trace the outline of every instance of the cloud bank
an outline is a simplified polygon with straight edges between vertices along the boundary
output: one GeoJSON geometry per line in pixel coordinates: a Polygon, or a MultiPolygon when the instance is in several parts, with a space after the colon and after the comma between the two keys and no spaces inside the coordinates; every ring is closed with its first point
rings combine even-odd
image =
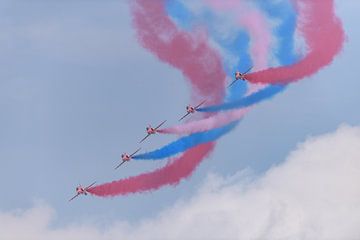
{"type": "Polygon", "coordinates": [[[84,224],[74,224],[61,228],[55,228],[51,227],[55,214],[55,210],[47,206],[36,206],[28,210],[22,211],[0,212],[0,239],[29,240],[85,239],[89,240],[132,239],[289,239],[360,239],[360,127],[354,127],[343,125],[332,133],[310,138],[296,148],[281,165],[273,167],[263,175],[259,177],[243,172],[231,177],[225,178],[211,175],[195,196],[187,201],[180,201],[170,208],[163,211],[156,218],[143,220],[134,225],[124,222],[117,222],[105,229],[88,223],[84,224]]]}

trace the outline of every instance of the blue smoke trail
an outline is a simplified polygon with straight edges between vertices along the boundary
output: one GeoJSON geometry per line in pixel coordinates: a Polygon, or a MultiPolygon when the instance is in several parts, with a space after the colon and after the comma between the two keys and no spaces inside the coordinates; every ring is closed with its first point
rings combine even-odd
{"type": "Polygon", "coordinates": [[[269,5],[269,1],[259,0],[254,0],[257,6],[259,6],[266,14],[272,18],[281,18],[280,25],[276,27],[274,35],[278,38],[281,47],[275,53],[276,57],[280,60],[281,65],[287,65],[295,63],[300,57],[294,52],[294,41],[293,37],[296,29],[296,22],[297,14],[291,1],[273,1],[269,5]]]}
{"type": "Polygon", "coordinates": [[[184,28],[182,29],[188,30],[192,27],[192,23],[195,19],[194,15],[179,1],[177,0],[167,0],[165,3],[165,7],[170,16],[175,20],[179,27],[184,28]]]}
{"type": "Polygon", "coordinates": [[[211,106],[200,108],[199,107],[197,111],[202,112],[216,112],[243,108],[248,107],[254,104],[259,103],[264,100],[265,100],[269,99],[285,89],[285,85],[270,85],[258,91],[248,96],[244,97],[239,100],[218,105],[211,106]]]}
{"type": "Polygon", "coordinates": [[[214,141],[232,130],[237,126],[238,120],[229,124],[224,127],[213,129],[206,132],[202,132],[193,134],[179,139],[165,146],[160,149],[150,152],[142,154],[135,155],[132,159],[139,160],[149,160],[151,159],[156,160],[161,159],[183,152],[188,149],[204,143],[210,142],[214,141]]]}

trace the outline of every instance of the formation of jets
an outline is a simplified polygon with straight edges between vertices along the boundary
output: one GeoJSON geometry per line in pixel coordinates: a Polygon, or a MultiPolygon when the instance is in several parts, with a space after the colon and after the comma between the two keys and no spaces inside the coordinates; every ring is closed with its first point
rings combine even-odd
{"type": "MultiPolygon", "coordinates": [[[[147,135],[139,142],[141,143],[147,139],[148,137],[157,133],[159,128],[167,121],[165,120],[155,127],[155,128],[150,125],[146,128],[146,133],[147,135]]],[[[179,121],[183,120],[185,118],[189,115],[195,113],[199,108],[201,106],[207,101],[203,100],[202,102],[195,106],[190,105],[186,106],[186,114],[179,119],[179,121]]],[[[80,185],[76,187],[75,192],[76,190],[76,195],[72,197],[69,201],[71,201],[80,195],[87,195],[89,189],[97,182],[93,182],[93,183],[86,187],[85,188],[80,185]]],[[[141,149],[142,148],[138,148],[136,151],[131,154],[125,153],[124,152],[121,156],[121,160],[123,160],[114,168],[117,169],[126,162],[130,161],[136,153],[137,154],[141,149]]],[[[252,67],[251,66],[248,70],[242,73],[240,71],[236,71],[234,75],[235,75],[235,80],[227,87],[230,87],[239,80],[246,81],[246,74],[251,71],[252,67]]]]}

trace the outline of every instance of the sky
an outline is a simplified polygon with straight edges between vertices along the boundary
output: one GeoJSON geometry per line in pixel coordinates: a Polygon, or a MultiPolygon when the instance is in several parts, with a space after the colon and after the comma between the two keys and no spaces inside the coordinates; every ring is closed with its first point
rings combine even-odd
{"type": "MultiPolygon", "coordinates": [[[[156,124],[164,120],[175,123],[190,100],[190,88],[179,71],[160,61],[140,45],[132,25],[129,4],[125,1],[88,2],[80,1],[0,1],[0,62],[2,66],[0,73],[0,158],[2,165],[0,169],[0,187],[3,191],[0,203],[0,235],[14,234],[14,239],[25,239],[22,235],[15,236],[15,228],[32,231],[29,222],[37,222],[35,232],[45,239],[63,239],[70,234],[78,239],[94,232],[93,239],[109,239],[126,236],[130,239],[144,239],[148,236],[189,237],[204,237],[211,232],[200,221],[225,226],[224,237],[239,236],[237,238],[298,236],[309,239],[322,233],[319,229],[334,229],[332,219],[345,218],[348,225],[329,236],[360,236],[353,227],[360,222],[360,205],[352,200],[360,196],[358,188],[359,156],[360,94],[359,75],[356,66],[359,55],[360,30],[357,26],[360,4],[357,0],[336,1],[336,11],[343,23],[347,38],[344,48],[332,64],[311,77],[290,85],[286,90],[269,101],[257,106],[243,119],[236,129],[219,141],[216,150],[200,166],[193,175],[175,187],[166,187],[152,192],[106,199],[83,195],[69,204],[68,200],[74,193],[74,188],[80,183],[85,185],[94,181],[105,182],[133,175],[163,166],[163,162],[133,161],[117,171],[113,170],[122,152],[135,150],[147,124],[156,124]],[[256,222],[258,215],[263,226],[249,225],[249,236],[236,231],[241,223],[256,222]],[[284,230],[281,223],[288,223],[299,215],[303,221],[284,230]],[[350,207],[334,211],[334,215],[328,214],[345,202],[350,207]],[[301,196],[311,196],[315,199],[295,199],[301,196]],[[329,183],[334,189],[322,188],[329,183]],[[198,229],[199,235],[189,235],[198,229]]],[[[142,146],[145,152],[176,140],[175,136],[154,136],[142,146]]],[[[219,236],[215,228],[212,236],[219,236]]]]}

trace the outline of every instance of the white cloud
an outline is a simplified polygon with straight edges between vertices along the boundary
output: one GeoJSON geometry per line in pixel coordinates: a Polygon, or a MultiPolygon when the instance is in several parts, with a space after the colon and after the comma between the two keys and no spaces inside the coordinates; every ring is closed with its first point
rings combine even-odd
{"type": "Polygon", "coordinates": [[[85,239],[89,240],[126,239],[360,239],[360,127],[352,127],[343,125],[336,132],[309,139],[290,154],[284,163],[271,169],[263,176],[256,178],[248,173],[241,173],[228,179],[210,175],[207,182],[193,198],[187,202],[180,202],[171,208],[164,211],[156,218],[144,220],[134,226],[127,223],[115,223],[107,229],[103,230],[91,224],[73,225],[60,229],[49,228],[54,216],[54,210],[48,207],[39,206],[26,211],[8,212],[0,213],[0,239],[29,240],[85,239]]]}

